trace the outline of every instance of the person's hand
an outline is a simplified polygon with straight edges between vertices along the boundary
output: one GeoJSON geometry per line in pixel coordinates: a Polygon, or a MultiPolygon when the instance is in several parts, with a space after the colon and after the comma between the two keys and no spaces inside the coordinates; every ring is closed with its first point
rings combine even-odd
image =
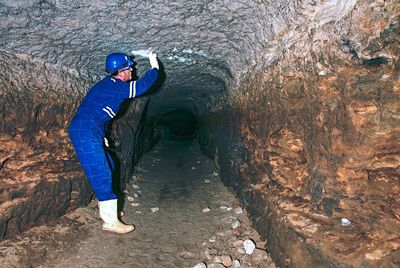
{"type": "Polygon", "coordinates": [[[151,67],[154,68],[159,69],[159,65],[157,57],[157,54],[150,50],[149,53],[149,59],[151,67]]]}

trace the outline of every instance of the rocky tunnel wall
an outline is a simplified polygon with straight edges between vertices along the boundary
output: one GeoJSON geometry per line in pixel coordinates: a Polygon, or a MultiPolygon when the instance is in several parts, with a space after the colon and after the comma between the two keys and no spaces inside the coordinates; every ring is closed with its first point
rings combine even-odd
{"type": "Polygon", "coordinates": [[[223,181],[232,187],[247,206],[256,226],[268,241],[268,247],[278,264],[293,267],[362,267],[390,266],[398,264],[399,180],[399,52],[399,20],[398,6],[390,2],[356,4],[351,16],[339,25],[332,23],[318,29],[308,30],[302,38],[301,28],[297,28],[298,41],[285,51],[279,59],[267,69],[252,73],[231,90],[229,106],[207,117],[205,125],[211,126],[207,136],[215,146],[207,152],[217,161],[223,181]],[[353,224],[348,228],[341,225],[341,218],[350,219],[353,224]]]}
{"type": "Polygon", "coordinates": [[[75,92],[89,83],[89,79],[82,74],[80,80],[76,71],[47,64],[39,60],[33,60],[25,55],[13,55],[1,51],[0,56],[1,80],[0,91],[1,97],[2,119],[0,123],[1,151],[0,157],[1,169],[1,190],[0,237],[12,235],[52,218],[59,217],[68,211],[87,204],[92,193],[75,158],[67,136],[66,126],[71,116],[70,110],[74,109],[80,96],[75,92]]]}

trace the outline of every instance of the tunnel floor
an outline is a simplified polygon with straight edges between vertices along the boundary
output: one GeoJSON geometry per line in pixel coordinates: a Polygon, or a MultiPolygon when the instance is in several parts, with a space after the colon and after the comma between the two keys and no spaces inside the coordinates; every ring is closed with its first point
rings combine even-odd
{"type": "Polygon", "coordinates": [[[139,171],[125,191],[124,222],[134,224],[136,228],[134,232],[124,235],[102,232],[96,204],[93,200],[87,208],[82,208],[70,213],[58,220],[42,226],[36,227],[12,239],[1,241],[0,246],[0,262],[9,267],[191,267],[204,262],[210,267],[276,267],[265,249],[265,243],[251,226],[245,210],[240,208],[240,203],[228,189],[222,184],[211,160],[201,154],[198,144],[193,141],[161,141],[153,151],[144,156],[138,168],[139,171]],[[247,239],[254,241],[257,247],[251,255],[245,253],[243,242],[247,239]]]}

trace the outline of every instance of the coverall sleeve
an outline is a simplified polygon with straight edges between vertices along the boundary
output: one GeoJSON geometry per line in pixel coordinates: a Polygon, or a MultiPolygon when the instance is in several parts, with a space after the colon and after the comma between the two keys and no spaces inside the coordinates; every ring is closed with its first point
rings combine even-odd
{"type": "Polygon", "coordinates": [[[158,69],[154,68],[149,70],[141,77],[141,78],[136,81],[136,96],[140,96],[144,94],[149,89],[154,85],[158,77],[158,69]]]}
{"type": "Polygon", "coordinates": [[[143,95],[149,89],[153,86],[156,81],[158,77],[158,70],[155,68],[148,70],[141,78],[135,81],[128,82],[124,82],[120,80],[116,80],[116,86],[121,90],[118,90],[119,94],[118,97],[119,99],[134,98],[143,95]]]}

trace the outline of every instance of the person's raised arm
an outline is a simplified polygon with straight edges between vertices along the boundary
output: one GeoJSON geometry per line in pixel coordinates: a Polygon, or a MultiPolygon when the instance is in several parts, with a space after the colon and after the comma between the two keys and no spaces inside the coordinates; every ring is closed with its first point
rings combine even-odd
{"type": "Polygon", "coordinates": [[[149,54],[149,58],[150,64],[152,68],[145,73],[143,77],[142,77],[136,81],[136,96],[138,96],[142,95],[150,88],[154,85],[157,80],[158,76],[159,65],[157,57],[157,54],[150,51],[149,54]]]}

